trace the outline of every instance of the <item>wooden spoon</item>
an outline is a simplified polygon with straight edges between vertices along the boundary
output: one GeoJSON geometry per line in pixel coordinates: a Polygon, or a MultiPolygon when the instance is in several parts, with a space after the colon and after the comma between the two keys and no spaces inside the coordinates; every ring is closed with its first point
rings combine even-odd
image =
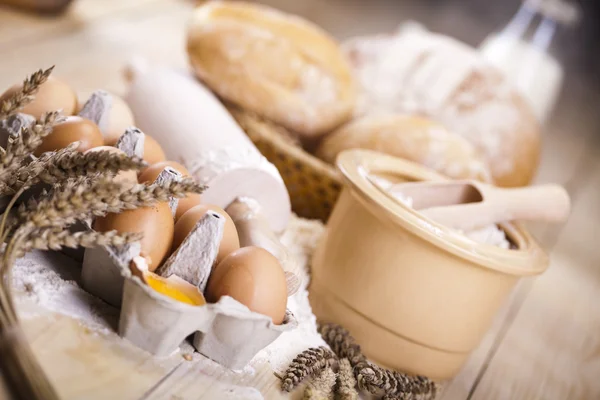
{"type": "Polygon", "coordinates": [[[552,222],[561,222],[567,219],[570,212],[570,199],[568,194],[562,186],[552,184],[510,189],[501,188],[475,181],[466,180],[462,181],[443,181],[406,183],[393,185],[388,191],[395,197],[411,199],[413,208],[434,221],[451,228],[466,231],[505,221],[522,220],[552,222]]]}

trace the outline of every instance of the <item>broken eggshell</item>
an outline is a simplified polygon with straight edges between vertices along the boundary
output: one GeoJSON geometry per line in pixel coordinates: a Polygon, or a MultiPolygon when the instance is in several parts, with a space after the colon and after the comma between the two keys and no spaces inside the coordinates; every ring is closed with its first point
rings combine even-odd
{"type": "Polygon", "coordinates": [[[251,311],[246,307],[229,296],[222,297],[217,303],[200,306],[194,306],[173,300],[155,291],[143,283],[138,276],[125,277],[123,300],[119,325],[119,334],[141,348],[157,356],[167,356],[173,353],[187,336],[194,334],[192,344],[199,352],[230,369],[241,369],[261,350],[275,340],[282,332],[291,330],[297,327],[297,322],[292,313],[288,311],[282,325],[275,325],[269,317],[251,311]]]}

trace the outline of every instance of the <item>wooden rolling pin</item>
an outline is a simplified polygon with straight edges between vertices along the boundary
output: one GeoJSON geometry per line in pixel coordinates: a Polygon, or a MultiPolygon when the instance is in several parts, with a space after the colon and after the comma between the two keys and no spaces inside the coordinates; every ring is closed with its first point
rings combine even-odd
{"type": "Polygon", "coordinates": [[[276,235],[284,230],[291,215],[290,198],[284,183],[275,166],[266,160],[216,97],[189,73],[164,68],[152,67],[142,62],[131,63],[127,73],[131,84],[126,99],[133,113],[137,126],[158,141],[169,159],[180,161],[199,182],[206,184],[209,188],[201,195],[206,204],[214,204],[226,210],[235,222],[240,238],[240,246],[257,246],[265,248],[278,258],[288,277],[288,293],[295,292],[299,285],[299,266],[293,261],[279,241],[276,235]]]}

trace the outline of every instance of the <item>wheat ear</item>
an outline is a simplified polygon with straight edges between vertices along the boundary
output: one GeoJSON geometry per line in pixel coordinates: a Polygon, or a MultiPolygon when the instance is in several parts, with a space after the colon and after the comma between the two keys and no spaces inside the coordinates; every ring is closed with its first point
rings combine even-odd
{"type": "Polygon", "coordinates": [[[115,230],[104,232],[87,231],[79,232],[71,232],[65,229],[49,228],[44,228],[39,230],[35,230],[29,235],[23,245],[19,250],[18,256],[24,255],[25,253],[34,249],[43,250],[59,250],[63,248],[74,248],[83,247],[88,248],[102,246],[110,246],[119,247],[123,245],[141,240],[143,235],[140,233],[120,233],[115,230]]]}
{"type": "Polygon", "coordinates": [[[90,216],[102,216],[108,213],[117,213],[123,210],[149,206],[159,202],[168,201],[171,197],[182,198],[191,193],[201,193],[206,187],[197,183],[191,178],[185,178],[177,182],[132,185],[128,183],[115,182],[108,178],[101,178],[96,181],[91,181],[80,178],[69,182],[54,192],[49,198],[41,200],[34,206],[27,205],[19,209],[17,215],[23,225],[38,228],[54,226],[60,227],[69,225],[90,216]]]}
{"type": "Polygon", "coordinates": [[[26,105],[33,100],[33,96],[39,89],[42,84],[48,79],[54,68],[53,66],[45,70],[40,69],[32,74],[24,80],[21,88],[9,98],[2,101],[0,105],[0,119],[6,118],[16,113],[26,105]]]}
{"type": "Polygon", "coordinates": [[[138,157],[130,157],[125,154],[114,153],[106,150],[87,153],[82,153],[75,150],[78,146],[77,142],[64,149],[44,154],[39,158],[26,165],[21,167],[6,180],[7,189],[14,193],[24,186],[29,187],[38,183],[56,184],[72,178],[102,174],[113,176],[124,170],[139,170],[147,166],[147,163],[138,157]]]}
{"type": "Polygon", "coordinates": [[[0,164],[4,169],[3,174],[10,173],[21,165],[22,161],[34,151],[42,142],[43,138],[49,135],[52,131],[53,127],[63,119],[57,111],[44,113],[42,117],[30,126],[23,127],[19,135],[15,137],[11,136],[8,141],[6,151],[0,160],[0,164]]]}

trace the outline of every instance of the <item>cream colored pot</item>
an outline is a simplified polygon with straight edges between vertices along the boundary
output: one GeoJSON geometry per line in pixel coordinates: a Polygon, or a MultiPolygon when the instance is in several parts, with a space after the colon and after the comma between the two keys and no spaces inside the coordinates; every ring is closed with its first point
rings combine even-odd
{"type": "Polygon", "coordinates": [[[520,277],[540,274],[547,268],[548,258],[524,228],[518,224],[501,225],[515,248],[510,250],[477,243],[456,232],[437,224],[390,196],[374,183],[372,177],[382,177],[395,182],[446,179],[437,174],[412,163],[371,151],[351,150],[340,154],[336,162],[344,177],[345,186],[329,219],[327,233],[318,247],[312,262],[312,281],[309,289],[311,305],[319,321],[338,323],[347,328],[358,341],[369,358],[384,366],[437,379],[448,379],[455,375],[489,328],[495,314],[520,277]]]}

